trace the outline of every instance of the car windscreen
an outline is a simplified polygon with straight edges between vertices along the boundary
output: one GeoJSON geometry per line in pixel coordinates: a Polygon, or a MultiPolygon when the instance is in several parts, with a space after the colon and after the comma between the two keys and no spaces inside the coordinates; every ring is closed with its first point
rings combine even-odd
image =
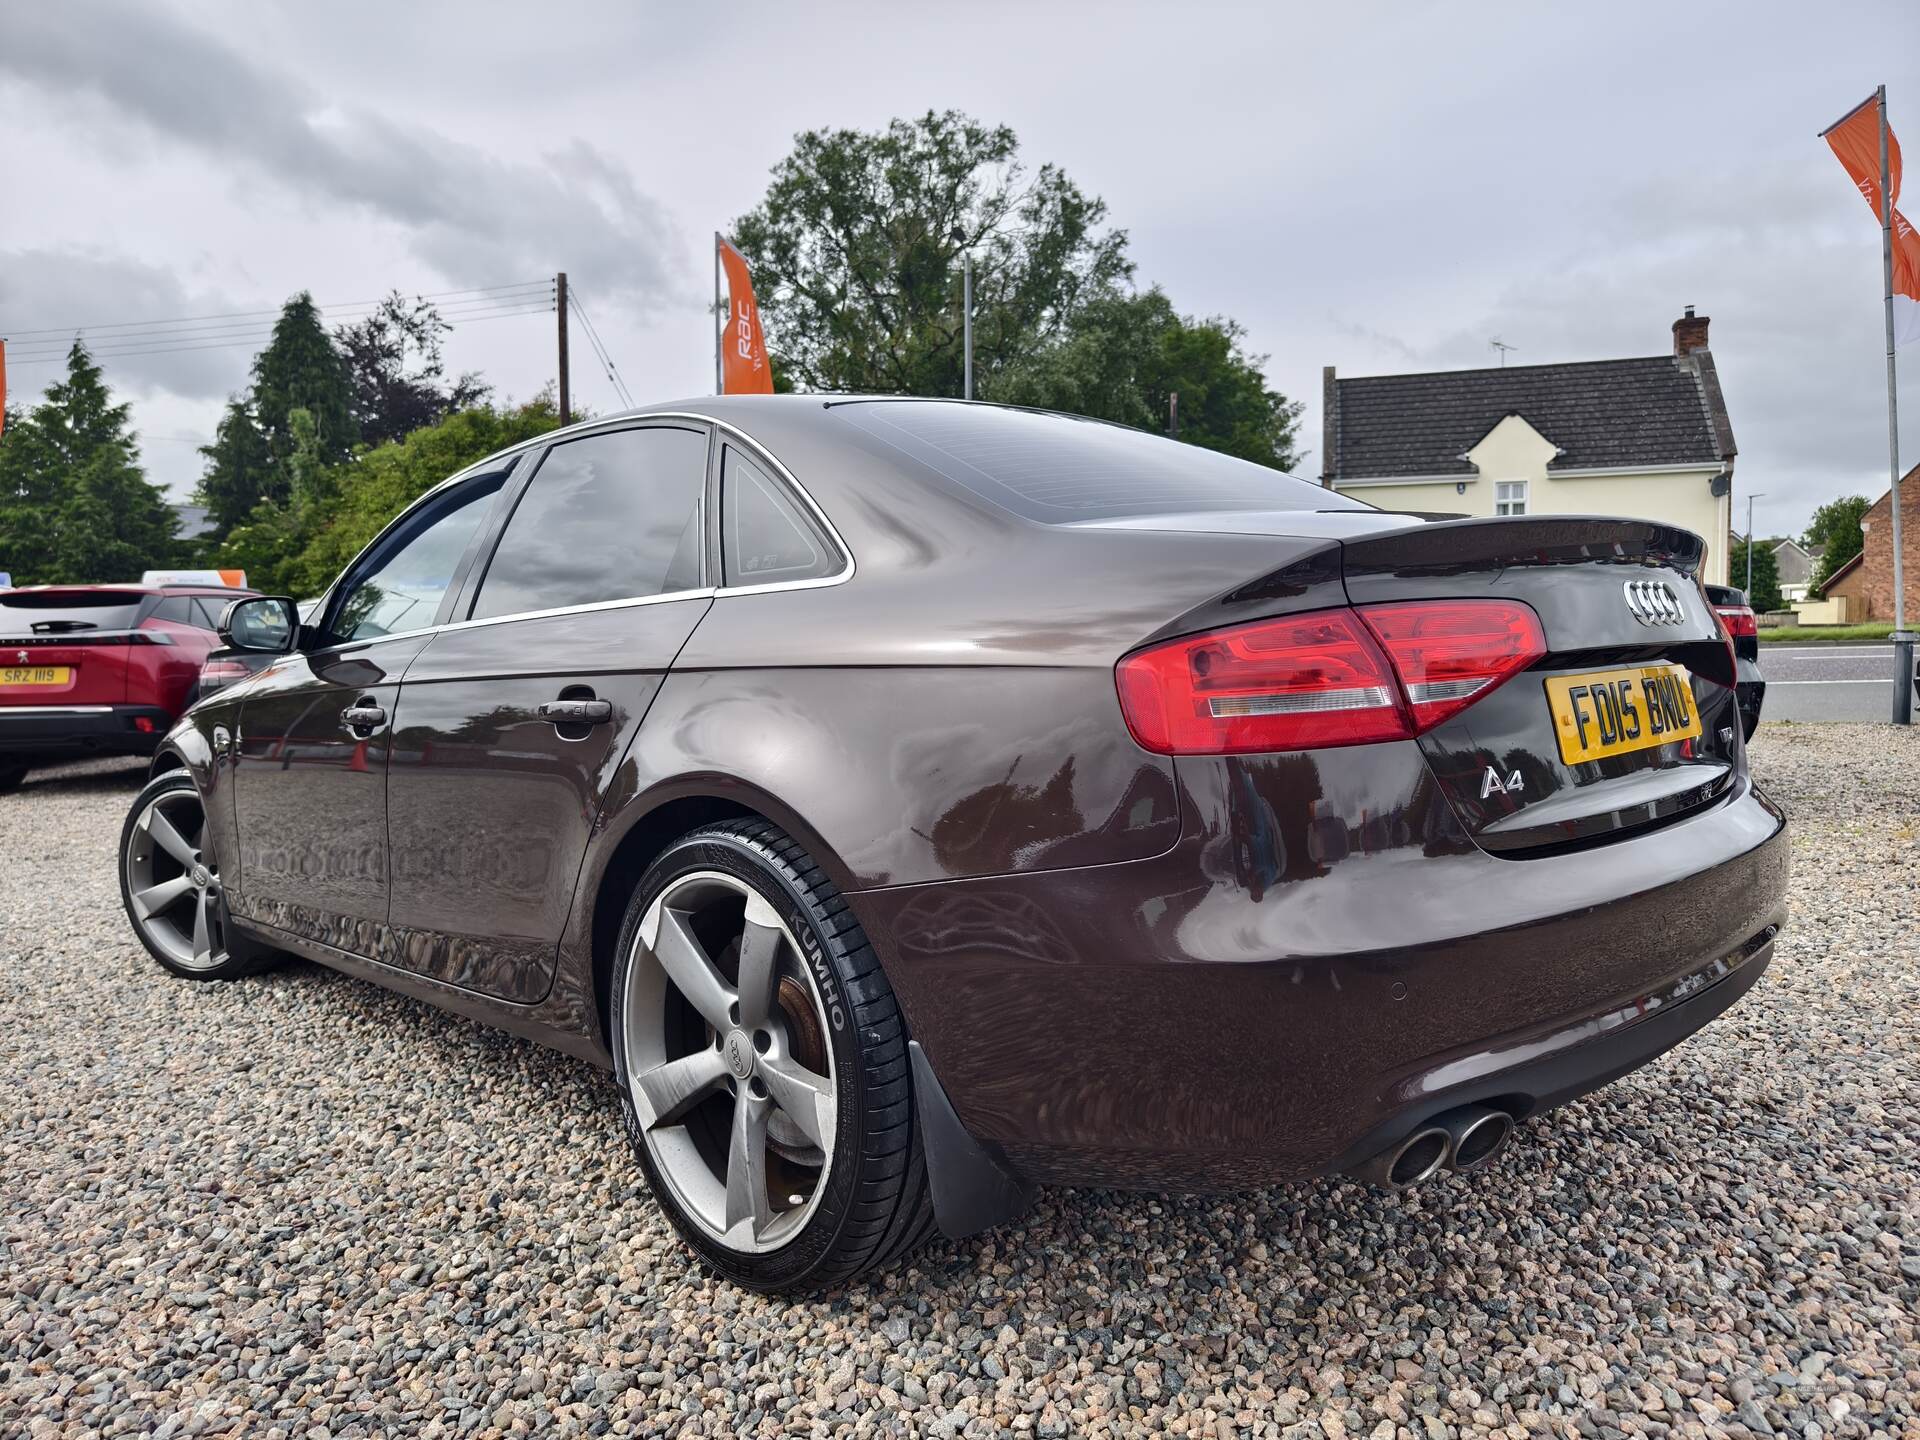
{"type": "Polygon", "coordinates": [[[960,402],[875,400],[834,404],[835,413],[963,487],[1026,519],[1059,524],[1189,512],[1364,509],[1363,504],[1269,467],[1123,426],[1059,415],[960,402]]]}
{"type": "Polygon", "coordinates": [[[70,633],[95,630],[112,631],[134,628],[144,596],[138,593],[69,591],[29,592],[0,592],[0,634],[14,635],[70,633]]]}

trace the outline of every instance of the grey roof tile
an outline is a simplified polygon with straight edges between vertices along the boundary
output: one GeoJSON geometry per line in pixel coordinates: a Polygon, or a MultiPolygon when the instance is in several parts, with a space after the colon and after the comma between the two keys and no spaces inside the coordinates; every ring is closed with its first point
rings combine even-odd
{"type": "Polygon", "coordinates": [[[1509,414],[1519,414],[1561,450],[1549,470],[1694,463],[1716,464],[1732,455],[1732,437],[1714,384],[1710,395],[1699,371],[1712,368],[1709,354],[1700,351],[1685,360],[1670,356],[1338,379],[1337,479],[1475,473],[1463,455],[1509,414]]]}

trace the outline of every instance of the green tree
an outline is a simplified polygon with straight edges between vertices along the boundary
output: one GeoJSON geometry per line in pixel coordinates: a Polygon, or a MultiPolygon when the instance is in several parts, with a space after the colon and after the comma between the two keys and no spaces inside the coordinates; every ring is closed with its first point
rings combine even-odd
{"type": "Polygon", "coordinates": [[[1780,588],[1777,563],[1770,543],[1764,540],[1750,542],[1745,539],[1736,539],[1731,548],[1729,559],[1729,585],[1748,590],[1749,603],[1756,611],[1763,612],[1783,609],[1785,604],[1780,588]],[[1748,581],[1748,554],[1750,547],[1752,556],[1751,587],[1748,581]]]}
{"type": "Polygon", "coordinates": [[[1232,321],[1218,318],[1202,321],[1180,316],[1158,287],[1139,294],[1103,296],[1083,306],[1062,338],[998,372],[981,392],[984,398],[1066,411],[1158,431],[1167,429],[1170,397],[1178,395],[1179,439],[1285,470],[1295,463],[1296,426],[1301,407],[1269,388],[1259,367],[1265,357],[1248,356],[1241,348],[1242,330],[1232,321]]]}
{"type": "Polygon", "coordinates": [[[360,437],[353,415],[352,391],[347,364],[322,325],[319,314],[307,291],[286,302],[267,347],[256,357],[252,371],[251,410],[265,440],[269,456],[269,472],[262,498],[285,500],[290,482],[288,469],[295,443],[291,417],[295,410],[305,410],[312,418],[321,458],[329,465],[347,460],[360,437]]]}
{"type": "Polygon", "coordinates": [[[24,416],[10,417],[0,441],[0,569],[8,570],[17,584],[135,580],[141,570],[173,561],[175,518],[161,491],[144,478],[129,421],[129,405],[116,402],[82,341],[70,347],[65,376],[48,387],[44,400],[24,416]]]}
{"type": "Polygon", "coordinates": [[[1813,573],[1812,591],[1817,595],[1834,572],[1863,549],[1862,521],[1873,503],[1863,496],[1854,495],[1839,498],[1823,505],[1816,510],[1804,536],[1804,544],[1809,548],[1824,547],[1813,573]]]}
{"type": "Polygon", "coordinates": [[[270,451],[245,396],[233,396],[217,425],[213,443],[199,449],[207,464],[194,492],[196,501],[207,508],[215,537],[224,537],[260,504],[271,463],[270,451]]]}
{"type": "Polygon", "coordinates": [[[972,251],[975,271],[975,371],[981,394],[995,374],[1061,337],[1071,316],[1091,300],[1118,293],[1131,274],[1124,232],[1103,228],[1106,209],[1051,164],[1028,170],[1013,131],[949,111],[891,123],[882,133],[822,129],[798,135],[792,153],[777,165],[763,203],[736,222],[733,238],[753,270],[776,381],[782,388],[934,395],[958,395],[963,381],[960,299],[962,252],[972,251]]]}
{"type": "Polygon", "coordinates": [[[350,373],[352,412],[362,442],[371,445],[399,439],[454,412],[472,408],[487,399],[491,389],[472,371],[448,383],[442,353],[442,336],[451,328],[431,303],[420,299],[409,302],[396,291],[390,294],[370,316],[335,329],[334,336],[350,373]]]}

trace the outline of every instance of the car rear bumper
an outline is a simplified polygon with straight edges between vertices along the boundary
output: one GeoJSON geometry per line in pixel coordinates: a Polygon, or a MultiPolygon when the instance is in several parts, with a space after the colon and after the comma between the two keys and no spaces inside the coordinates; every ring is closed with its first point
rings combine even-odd
{"type": "Polygon", "coordinates": [[[1398,782],[1389,746],[1298,757],[1179,764],[1187,813],[1181,841],[1161,857],[1121,864],[860,892],[847,897],[879,950],[914,1034],[965,1129],[1024,1180],[1166,1189],[1238,1189],[1345,1169],[1453,1105],[1492,1098],[1519,1115],[1547,1109],[1646,1062],[1718,1014],[1760,975],[1784,915],[1788,846],[1783,815],[1746,780],[1705,811],[1629,839],[1526,860],[1492,857],[1464,841],[1431,803],[1416,752],[1398,782]],[[1281,814],[1316,787],[1362,819],[1351,851],[1314,848],[1322,801],[1281,814]],[[1312,768],[1277,784],[1279,763],[1312,768]],[[1374,822],[1397,787],[1392,824],[1374,822]]]}
{"type": "Polygon", "coordinates": [[[139,705],[0,705],[0,757],[13,762],[70,759],[96,754],[151,755],[176,718],[160,707],[139,705]],[[152,728],[142,731],[141,720],[152,728]]]}

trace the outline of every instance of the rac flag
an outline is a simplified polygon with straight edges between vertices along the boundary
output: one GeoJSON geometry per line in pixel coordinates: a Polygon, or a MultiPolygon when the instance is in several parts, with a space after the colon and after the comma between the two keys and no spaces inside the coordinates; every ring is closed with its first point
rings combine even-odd
{"type": "MultiPolygon", "coordinates": [[[[1893,207],[1891,215],[1893,319],[1896,345],[1902,346],[1920,339],[1920,235],[1897,207],[1901,192],[1902,164],[1898,141],[1888,129],[1888,177],[1893,207]]],[[[1882,206],[1879,146],[1881,99],[1877,95],[1865,100],[1823,135],[1869,205],[1878,223],[1882,206]]]]}
{"type": "Polygon", "coordinates": [[[722,394],[774,393],[759,314],[745,260],[729,241],[716,235],[722,265],[725,270],[730,303],[728,322],[721,340],[722,370],[722,394]]]}

